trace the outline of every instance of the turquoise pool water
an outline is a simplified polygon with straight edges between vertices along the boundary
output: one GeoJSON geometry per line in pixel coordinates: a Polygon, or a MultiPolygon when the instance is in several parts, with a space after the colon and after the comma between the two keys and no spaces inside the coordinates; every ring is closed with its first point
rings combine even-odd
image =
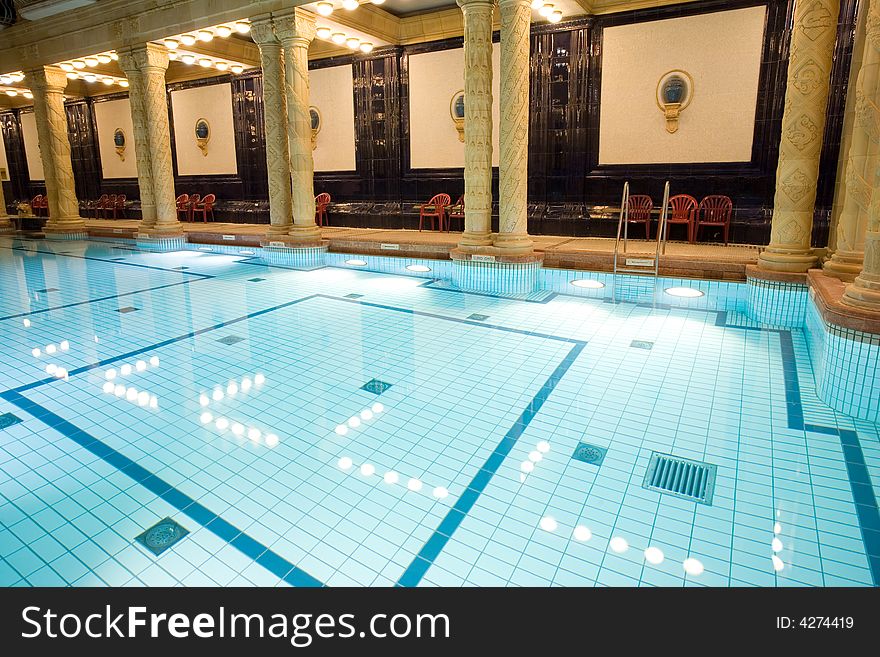
{"type": "MultiPolygon", "coordinates": [[[[333,266],[303,272],[265,265],[249,255],[197,251],[149,253],[123,243],[0,240],[0,585],[623,586],[800,586],[875,585],[880,577],[876,496],[880,474],[879,426],[834,412],[817,399],[804,331],[760,326],[742,315],[743,285],[669,280],[646,292],[643,281],[620,278],[616,303],[606,288],[571,287],[569,273],[545,272],[546,290],[518,299],[463,293],[433,279],[438,271],[382,273],[344,264],[355,256],[333,256],[333,266]],[[654,452],[703,463],[715,479],[710,504],[644,487],[654,452]],[[166,518],[188,532],[157,555],[137,538],[166,518]],[[662,290],[678,285],[706,291],[698,300],[672,297],[662,290]]],[[[390,271],[402,261],[368,257],[368,268],[390,271]]]]}

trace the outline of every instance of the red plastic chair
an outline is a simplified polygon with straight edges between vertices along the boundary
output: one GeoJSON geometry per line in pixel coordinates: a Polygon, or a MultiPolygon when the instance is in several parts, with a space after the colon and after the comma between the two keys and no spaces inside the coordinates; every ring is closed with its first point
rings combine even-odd
{"type": "Polygon", "coordinates": [[[116,194],[111,194],[107,200],[103,208],[105,218],[116,218],[116,214],[115,209],[118,198],[116,194]]]}
{"type": "Polygon", "coordinates": [[[200,194],[194,194],[189,197],[188,214],[188,221],[194,221],[194,209],[196,205],[200,202],[201,198],[200,194]]]}
{"type": "Polygon", "coordinates": [[[176,202],[178,218],[187,221],[189,216],[189,194],[181,194],[176,198],[176,202]]]}
{"type": "Polygon", "coordinates": [[[646,195],[631,195],[628,200],[628,223],[645,223],[646,239],[650,241],[651,219],[651,213],[653,209],[653,202],[650,196],[646,195]]]}
{"type": "Polygon", "coordinates": [[[316,222],[318,226],[324,226],[326,221],[328,223],[328,207],[331,201],[331,196],[327,193],[320,193],[315,197],[316,211],[316,222]]]}
{"type": "Polygon", "coordinates": [[[439,224],[439,230],[443,232],[445,220],[445,208],[450,204],[451,200],[449,194],[442,193],[434,196],[428,202],[421,205],[420,210],[419,231],[423,230],[423,223],[426,218],[430,219],[431,225],[431,230],[434,230],[434,220],[437,219],[439,224]]]}
{"type": "Polygon", "coordinates": [[[694,229],[694,241],[696,241],[700,227],[705,226],[719,226],[723,227],[723,235],[725,247],[728,243],[730,222],[733,205],[732,201],[728,196],[720,195],[711,195],[702,199],[699,205],[699,209],[696,223],[694,229]]]}
{"type": "Polygon", "coordinates": [[[210,213],[212,221],[214,220],[213,211],[213,205],[216,199],[215,194],[207,194],[203,199],[199,200],[199,195],[194,196],[195,200],[191,204],[191,210],[194,221],[196,213],[201,213],[203,218],[203,222],[207,222],[207,217],[210,213]]]}
{"type": "Polygon", "coordinates": [[[97,219],[99,218],[99,214],[103,212],[104,206],[108,198],[109,198],[107,194],[103,194],[97,199],[90,202],[86,207],[94,212],[94,218],[97,219]]]}
{"type": "Polygon", "coordinates": [[[122,218],[126,218],[126,194],[120,194],[117,198],[113,210],[113,215],[114,219],[117,218],[117,211],[122,218]]]}
{"type": "Polygon", "coordinates": [[[36,195],[31,202],[31,206],[33,213],[37,216],[43,216],[42,209],[47,206],[43,205],[44,195],[36,195]]]}
{"type": "Polygon", "coordinates": [[[696,211],[698,207],[698,202],[694,197],[686,194],[681,194],[669,198],[669,213],[666,220],[667,224],[687,224],[687,238],[689,242],[693,243],[693,231],[696,211]]]}
{"type": "Polygon", "coordinates": [[[465,207],[465,198],[463,194],[456,202],[456,203],[448,208],[447,217],[447,230],[451,229],[451,219],[462,219],[462,230],[464,229],[465,207]]]}

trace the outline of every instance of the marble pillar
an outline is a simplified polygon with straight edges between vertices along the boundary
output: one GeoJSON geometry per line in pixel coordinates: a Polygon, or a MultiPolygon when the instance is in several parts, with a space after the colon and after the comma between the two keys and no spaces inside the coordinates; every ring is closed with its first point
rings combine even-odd
{"type": "Polygon", "coordinates": [[[495,245],[504,255],[523,255],[532,253],[533,245],[527,233],[527,194],[529,103],[529,70],[531,6],[528,0],[499,0],[501,17],[500,145],[499,160],[499,231],[494,240],[495,245]]]}
{"type": "Polygon", "coordinates": [[[284,54],[270,18],[251,19],[251,35],[259,49],[261,62],[266,153],[270,210],[269,236],[285,235],[290,231],[292,220],[291,178],[287,126],[287,108],[285,94],[285,77],[284,54]]]}
{"type": "Polygon", "coordinates": [[[131,50],[120,50],[118,62],[129,82],[129,97],[133,134],[133,140],[137,171],[141,213],[140,230],[152,228],[156,222],[156,206],[153,192],[152,161],[145,108],[145,78],[131,50]]]}
{"type": "Polygon", "coordinates": [[[169,61],[167,51],[164,47],[151,44],[147,44],[130,50],[137,66],[143,77],[143,96],[142,103],[150,155],[150,166],[153,200],[155,204],[155,222],[149,229],[149,236],[160,237],[182,235],[182,227],[178,220],[175,196],[165,75],[169,61]]]}
{"type": "Polygon", "coordinates": [[[456,0],[463,12],[464,32],[464,86],[465,108],[464,137],[465,166],[464,170],[465,192],[465,209],[464,230],[458,246],[464,251],[492,245],[491,227],[492,199],[492,31],[494,5],[493,0],[456,0]]]}
{"type": "Polygon", "coordinates": [[[284,53],[287,107],[287,127],[290,157],[293,221],[287,240],[291,245],[304,246],[319,244],[321,240],[321,232],[315,221],[314,180],[314,168],[311,138],[311,123],[309,109],[309,91],[308,48],[316,33],[315,19],[314,15],[298,7],[283,15],[273,16],[276,34],[280,40],[284,53]]]}
{"type": "Polygon", "coordinates": [[[49,217],[44,229],[47,238],[64,238],[85,237],[85,223],[79,214],[79,203],[76,195],[66,114],[63,97],[67,82],[66,72],[58,68],[44,67],[27,72],[34,98],[34,109],[41,161],[43,165],[48,201],[49,217]]]}
{"type": "Polygon", "coordinates": [[[837,31],[839,0],[801,0],[795,4],[789,59],[786,95],[778,162],[770,244],[759,257],[758,264],[761,269],[784,272],[805,272],[817,263],[811,248],[811,234],[830,80],[833,52],[837,31]]]}

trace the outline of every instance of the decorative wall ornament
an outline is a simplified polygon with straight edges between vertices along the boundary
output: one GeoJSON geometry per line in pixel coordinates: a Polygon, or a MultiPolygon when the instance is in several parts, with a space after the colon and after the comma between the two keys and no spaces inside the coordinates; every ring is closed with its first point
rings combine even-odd
{"type": "Polygon", "coordinates": [[[464,142],[465,105],[465,95],[463,89],[454,93],[450,101],[450,114],[453,122],[458,133],[459,141],[464,142]]]}
{"type": "Polygon", "coordinates": [[[311,141],[313,151],[316,147],[316,143],[317,137],[322,127],[322,117],[320,112],[316,106],[310,106],[309,109],[310,124],[311,130],[311,141]]]}
{"type": "Polygon", "coordinates": [[[668,72],[661,76],[656,89],[656,101],[658,106],[664,113],[666,120],[666,131],[671,134],[677,132],[680,114],[691,102],[694,91],[694,85],[692,77],[685,71],[676,69],[668,72]]]}
{"type": "Polygon", "coordinates": [[[210,126],[207,120],[203,118],[199,118],[196,122],[195,127],[195,134],[197,145],[202,152],[203,156],[207,156],[208,152],[207,146],[210,140],[211,136],[210,126]]]}
{"type": "Polygon", "coordinates": [[[114,131],[113,138],[114,144],[117,155],[119,156],[121,161],[125,161],[126,139],[124,131],[120,128],[118,128],[114,131]]]}

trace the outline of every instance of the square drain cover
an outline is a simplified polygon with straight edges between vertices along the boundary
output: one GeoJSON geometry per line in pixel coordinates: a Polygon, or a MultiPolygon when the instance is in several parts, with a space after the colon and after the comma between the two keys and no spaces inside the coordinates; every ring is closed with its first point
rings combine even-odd
{"type": "Polygon", "coordinates": [[[20,418],[15,415],[11,413],[0,414],[0,430],[5,429],[9,427],[22,422],[20,418]]]}
{"type": "Polygon", "coordinates": [[[351,293],[352,294],[348,294],[343,298],[355,299],[360,298],[364,296],[363,294],[351,293]]]}
{"type": "Polygon", "coordinates": [[[573,453],[572,458],[589,464],[598,466],[602,464],[607,453],[607,449],[582,442],[580,442],[573,453]]]}
{"type": "Polygon", "coordinates": [[[135,540],[152,552],[155,556],[159,556],[163,552],[175,544],[189,533],[189,531],[170,518],[165,518],[154,525],[138,536],[135,540]]]}
{"type": "Polygon", "coordinates": [[[259,278],[254,278],[248,279],[248,282],[261,282],[265,280],[264,278],[261,278],[257,277],[259,278]]]}
{"type": "Polygon", "coordinates": [[[117,309],[118,312],[123,313],[128,313],[133,312],[138,310],[137,308],[129,306],[130,307],[124,307],[117,309]]]}
{"type": "Polygon", "coordinates": [[[178,266],[173,268],[173,269],[178,270],[186,270],[190,268],[187,266],[178,266]]]}
{"type": "Polygon", "coordinates": [[[238,335],[231,335],[218,339],[217,341],[226,345],[232,345],[242,341],[246,338],[238,335]]]}
{"type": "Polygon", "coordinates": [[[384,392],[393,385],[377,379],[372,379],[364,384],[361,389],[378,395],[384,392]]]}
{"type": "Polygon", "coordinates": [[[58,288],[50,287],[52,288],[47,288],[43,289],[35,290],[36,293],[46,293],[59,291],[59,289],[58,288]]]}
{"type": "Polygon", "coordinates": [[[484,321],[490,317],[487,315],[474,313],[468,316],[467,319],[477,321],[484,321]]]}
{"type": "Polygon", "coordinates": [[[649,341],[637,340],[633,340],[631,343],[631,347],[636,348],[648,350],[652,349],[654,343],[649,341]]]}
{"type": "Polygon", "coordinates": [[[717,467],[711,464],[653,452],[647,470],[643,483],[643,488],[708,505],[712,504],[717,467]]]}

